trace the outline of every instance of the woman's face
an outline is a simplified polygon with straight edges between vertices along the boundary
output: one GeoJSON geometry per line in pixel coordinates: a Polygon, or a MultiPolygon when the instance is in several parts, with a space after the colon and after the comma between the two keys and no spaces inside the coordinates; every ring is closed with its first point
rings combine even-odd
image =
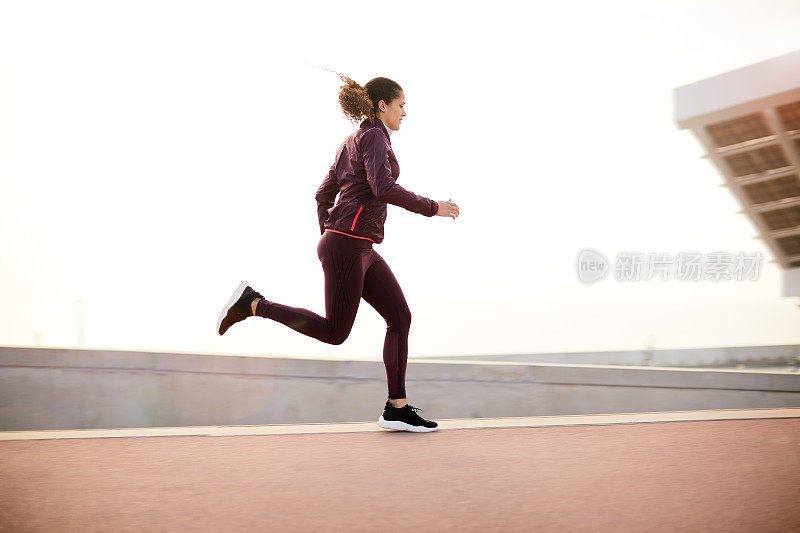
{"type": "Polygon", "coordinates": [[[398,97],[391,101],[388,105],[382,100],[379,103],[379,108],[382,112],[379,118],[383,121],[386,126],[395,131],[399,130],[401,119],[407,114],[404,110],[405,100],[404,92],[401,90],[398,95],[398,97]]]}

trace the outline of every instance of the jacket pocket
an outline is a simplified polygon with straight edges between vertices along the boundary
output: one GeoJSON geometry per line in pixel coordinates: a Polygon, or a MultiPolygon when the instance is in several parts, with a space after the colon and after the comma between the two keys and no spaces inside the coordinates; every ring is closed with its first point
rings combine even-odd
{"type": "Polygon", "coordinates": [[[353,231],[355,227],[357,219],[363,208],[363,203],[361,206],[360,204],[358,211],[355,216],[352,224],[350,230],[353,231]]]}

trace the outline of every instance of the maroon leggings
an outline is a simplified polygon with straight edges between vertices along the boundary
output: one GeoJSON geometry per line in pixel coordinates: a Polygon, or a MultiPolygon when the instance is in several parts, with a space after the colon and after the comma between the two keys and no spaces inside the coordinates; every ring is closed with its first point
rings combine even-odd
{"type": "Polygon", "coordinates": [[[406,398],[405,382],[411,314],[403,293],[394,275],[386,262],[372,247],[372,241],[345,235],[327,230],[321,237],[317,246],[317,253],[322,265],[324,277],[326,318],[304,308],[291,307],[264,299],[257,304],[256,315],[277,321],[299,332],[329,344],[340,345],[347,339],[353,326],[360,301],[362,297],[386,320],[387,328],[383,350],[383,358],[387,375],[389,399],[406,398]]]}

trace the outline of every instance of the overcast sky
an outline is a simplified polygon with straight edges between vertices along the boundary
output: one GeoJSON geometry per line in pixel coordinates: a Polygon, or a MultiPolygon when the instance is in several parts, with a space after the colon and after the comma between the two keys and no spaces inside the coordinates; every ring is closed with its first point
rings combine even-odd
{"type": "Polygon", "coordinates": [[[737,203],[690,133],[674,125],[673,88],[800,48],[800,5],[797,1],[462,2],[343,3],[187,2],[161,0],[134,2],[4,2],[0,14],[0,345],[77,346],[81,321],[76,300],[83,300],[83,341],[86,347],[287,356],[380,358],[385,330],[383,319],[363,299],[349,340],[332,347],[263,318],[249,318],[219,338],[214,330],[219,311],[239,282],[246,279],[268,299],[324,314],[323,274],[315,251],[319,233],[314,195],[343,138],[353,130],[337,106],[338,77],[315,66],[340,70],[363,84],[375,76],[388,76],[404,86],[407,116],[391,140],[401,168],[398,184],[422,195],[459,204],[459,219],[427,218],[390,205],[383,243],[375,246],[399,279],[412,313],[409,355],[611,350],[800,343],[800,299],[782,297],[780,270],[737,203]],[[617,253],[760,252],[765,258],[758,281],[603,281],[589,285],[579,282],[575,268],[577,253],[590,246],[612,259],[617,253]]]}

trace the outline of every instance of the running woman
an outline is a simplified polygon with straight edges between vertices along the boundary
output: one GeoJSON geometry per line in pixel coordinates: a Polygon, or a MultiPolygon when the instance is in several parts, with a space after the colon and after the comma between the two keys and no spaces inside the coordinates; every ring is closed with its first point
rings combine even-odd
{"type": "Polygon", "coordinates": [[[264,317],[281,323],[303,334],[329,344],[341,345],[350,335],[361,297],[385,319],[387,326],[383,354],[388,384],[388,398],[378,422],[379,427],[397,430],[424,432],[436,430],[438,423],[426,420],[417,414],[418,408],[407,404],[405,382],[411,314],[402,290],[389,266],[372,246],[384,240],[383,228],[387,215],[387,203],[427,217],[439,216],[457,218],[460,208],[451,201],[437,201],[416,194],[398,185],[399,166],[391,145],[391,135],[398,130],[406,111],[404,90],[394,81],[384,77],[373,78],[363,87],[349,77],[336,73],[343,82],[339,94],[339,102],[345,115],[358,129],[347,137],[337,150],[335,160],[316,193],[317,209],[321,235],[316,249],[324,274],[326,316],[322,317],[308,309],[292,307],[266,299],[244,280],[236,289],[218,318],[217,331],[221,336],[234,324],[251,316],[264,317]]]}

